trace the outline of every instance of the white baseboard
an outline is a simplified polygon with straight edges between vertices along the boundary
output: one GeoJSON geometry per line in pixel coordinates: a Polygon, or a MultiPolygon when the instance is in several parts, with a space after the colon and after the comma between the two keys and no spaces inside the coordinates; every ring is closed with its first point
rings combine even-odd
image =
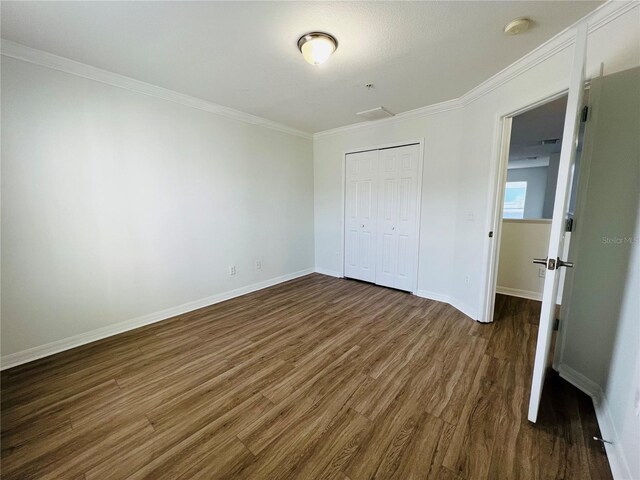
{"type": "Polygon", "coordinates": [[[211,296],[157,312],[142,316],[53,342],[4,356],[0,360],[0,371],[48,356],[143,326],[161,321],[201,308],[221,302],[313,273],[315,269],[311,268],[270,279],[243,287],[211,296]]]}
{"type": "Polygon", "coordinates": [[[330,276],[338,278],[343,278],[343,276],[341,272],[333,270],[321,268],[315,268],[315,272],[321,274],[330,276]]]}
{"type": "Polygon", "coordinates": [[[423,290],[418,290],[414,293],[420,297],[441,302],[446,303],[452,306],[474,320],[478,320],[478,315],[476,310],[455,298],[440,293],[423,290]]]}
{"type": "Polygon", "coordinates": [[[597,398],[601,390],[600,389],[599,385],[581,373],[564,364],[560,364],[558,370],[560,377],[564,379],[577,388],[592,398],[597,398]]]}
{"type": "Polygon", "coordinates": [[[606,451],[613,478],[616,480],[634,480],[624,452],[617,440],[620,438],[614,426],[606,397],[600,389],[598,396],[593,399],[594,406],[599,427],[601,432],[602,438],[614,442],[613,444],[605,444],[606,451]]]}
{"type": "Polygon", "coordinates": [[[424,290],[418,290],[414,293],[419,297],[428,299],[441,302],[450,304],[451,300],[450,296],[442,294],[435,292],[424,290]]]}
{"type": "Polygon", "coordinates": [[[453,297],[450,303],[453,307],[457,309],[472,319],[478,321],[479,317],[478,313],[476,309],[453,297]]]}
{"type": "Polygon", "coordinates": [[[559,372],[561,377],[592,398],[597,420],[600,430],[603,439],[613,442],[612,444],[605,443],[605,447],[613,478],[616,480],[633,480],[632,474],[624,452],[617,442],[619,437],[615,428],[611,415],[606,397],[600,386],[579,372],[563,364],[559,365],[559,372]]]}
{"type": "Polygon", "coordinates": [[[503,287],[497,286],[496,289],[496,293],[528,299],[542,301],[542,294],[539,292],[517,289],[507,287],[503,287]]]}

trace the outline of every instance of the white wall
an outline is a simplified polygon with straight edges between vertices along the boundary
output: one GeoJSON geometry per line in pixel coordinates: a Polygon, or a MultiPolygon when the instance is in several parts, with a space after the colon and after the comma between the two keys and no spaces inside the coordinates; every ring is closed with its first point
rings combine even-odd
{"type": "MultiPolygon", "coordinates": [[[[553,209],[555,201],[555,187],[557,184],[557,177],[558,177],[560,154],[556,153],[550,155],[547,173],[547,185],[545,191],[545,196],[543,206],[543,218],[552,218],[553,214],[553,209]]],[[[579,157],[581,155],[577,155],[575,165],[578,165],[579,157]]],[[[572,198],[574,198],[573,191],[572,189],[572,198]]],[[[573,206],[570,201],[570,207],[573,206]]]]}
{"type": "MultiPolygon", "coordinates": [[[[12,59],[2,59],[2,354],[13,354],[171,309],[235,289],[304,271],[314,265],[319,271],[340,274],[342,259],[342,162],[345,151],[390,143],[399,143],[423,138],[425,143],[418,293],[451,302],[474,318],[480,318],[483,304],[484,259],[489,246],[490,210],[498,151],[498,118],[566,88],[572,52],[569,44],[560,42],[559,47],[523,60],[463,99],[394,119],[316,136],[312,146],[308,140],[12,59]],[[264,266],[260,272],[253,269],[253,260],[261,256],[264,266]],[[239,274],[228,277],[228,265],[235,264],[239,274]]],[[[612,424],[620,426],[621,447],[632,452],[635,446],[625,422],[638,421],[628,399],[638,374],[636,356],[638,272],[630,268],[614,333],[608,365],[596,367],[611,411],[612,424]]],[[[600,18],[598,29],[589,36],[588,75],[593,75],[604,60],[607,74],[640,64],[640,10],[637,6],[621,16],[600,18]]],[[[591,339],[583,339],[579,348],[588,353],[591,339]]],[[[638,249],[635,241],[630,257],[637,263],[638,249]]],[[[574,366],[581,369],[584,357],[578,357],[574,366]]]]}
{"type": "MultiPolygon", "coordinates": [[[[500,117],[567,89],[573,51],[572,44],[560,43],[560,47],[537,53],[518,62],[507,71],[459,100],[377,123],[354,126],[316,135],[314,139],[314,158],[316,269],[337,274],[341,268],[342,180],[342,155],[348,150],[388,143],[398,143],[421,137],[425,138],[425,160],[422,207],[418,294],[449,301],[469,315],[483,320],[485,260],[491,241],[487,234],[493,229],[491,208],[494,191],[499,148],[498,137],[500,117]]],[[[595,367],[586,359],[591,353],[593,345],[606,343],[596,336],[575,342],[581,356],[575,361],[588,376],[599,371],[607,372],[606,401],[612,404],[611,423],[619,428],[618,445],[610,457],[613,466],[622,457],[617,451],[637,452],[637,417],[631,405],[638,378],[637,355],[638,293],[637,276],[629,279],[626,285],[623,314],[617,342],[603,359],[612,358],[612,365],[601,364],[595,367]]],[[[587,76],[596,76],[603,61],[605,75],[640,65],[640,5],[636,4],[619,15],[604,16],[594,21],[588,41],[587,76]]],[[[607,420],[599,413],[599,422],[605,433],[607,420]]],[[[639,457],[627,455],[634,469],[639,457]]],[[[633,258],[638,258],[636,240],[633,258]]],[[[607,8],[617,8],[619,4],[611,3],[607,8]]]]}
{"type": "MultiPolygon", "coordinates": [[[[621,458],[619,471],[626,472],[620,478],[636,479],[640,477],[640,417],[640,249],[640,221],[638,221],[634,235],[635,241],[629,260],[630,267],[627,272],[620,308],[615,327],[616,331],[614,341],[611,346],[611,354],[606,363],[606,378],[601,387],[602,416],[607,416],[610,420],[611,428],[605,433],[617,443],[609,448],[614,456],[621,458]]],[[[640,210],[635,218],[640,219],[640,210]]]]}
{"type": "Polygon", "coordinates": [[[212,296],[313,268],[313,173],[311,140],[199,110],[2,56],[2,352],[5,357],[93,331],[110,332],[108,327],[186,304],[211,303],[212,296]],[[254,260],[260,258],[264,264],[261,270],[254,269],[254,260]],[[228,266],[237,266],[237,275],[229,277],[228,266]]]}
{"type": "MultiPolygon", "coordinates": [[[[573,48],[570,44],[547,53],[534,55],[535,61],[522,60],[505,73],[481,88],[483,94],[479,96],[474,91],[450,106],[455,110],[440,111],[436,108],[386,121],[317,134],[314,139],[314,161],[316,268],[321,271],[338,272],[340,268],[342,205],[343,200],[341,163],[343,153],[350,149],[425,137],[425,162],[423,190],[418,288],[423,294],[440,299],[448,299],[473,318],[481,318],[484,302],[485,255],[489,247],[488,231],[492,230],[490,208],[498,156],[498,118],[567,88],[573,48]]],[[[640,64],[640,33],[637,27],[640,17],[637,5],[625,13],[599,22],[598,29],[589,34],[588,76],[596,74],[602,61],[608,74],[640,64]]]]}
{"type": "Polygon", "coordinates": [[[640,67],[606,77],[601,81],[594,82],[591,126],[584,138],[593,142],[584,211],[577,219],[577,255],[572,259],[575,263],[569,306],[561,333],[564,346],[561,350],[560,369],[561,374],[601,400],[599,420],[604,418],[603,435],[614,443],[616,458],[623,458],[617,465],[612,462],[612,470],[620,472],[619,478],[640,478],[640,393],[638,389],[640,336],[640,135],[640,67]]]}
{"type": "Polygon", "coordinates": [[[424,117],[416,121],[403,122],[389,126],[374,125],[370,128],[361,129],[349,134],[316,139],[314,143],[314,164],[316,243],[316,269],[341,276],[342,264],[342,242],[343,158],[345,152],[394,142],[399,143],[424,138],[424,158],[421,215],[419,270],[418,288],[439,295],[446,295],[449,290],[450,276],[450,266],[453,260],[453,247],[447,234],[454,228],[456,213],[455,206],[456,202],[457,152],[460,142],[459,111],[451,111],[434,116],[424,117]]]}
{"type": "Polygon", "coordinates": [[[544,283],[544,277],[539,277],[538,273],[540,268],[544,269],[546,267],[532,263],[533,258],[543,258],[547,255],[551,223],[544,220],[508,220],[503,220],[501,234],[498,269],[497,292],[532,299],[541,300],[544,283]]]}
{"type": "MultiPolygon", "coordinates": [[[[603,386],[600,400],[603,404],[600,410],[610,417],[611,429],[606,433],[616,440],[615,448],[609,447],[613,455],[625,459],[626,465],[620,465],[620,471],[627,471],[626,476],[631,479],[640,478],[640,419],[640,246],[640,221],[638,221],[634,235],[635,243],[629,259],[630,267],[627,274],[619,315],[617,321],[615,338],[607,364],[607,376],[603,386]]],[[[640,219],[640,210],[635,218],[640,219]]]]}

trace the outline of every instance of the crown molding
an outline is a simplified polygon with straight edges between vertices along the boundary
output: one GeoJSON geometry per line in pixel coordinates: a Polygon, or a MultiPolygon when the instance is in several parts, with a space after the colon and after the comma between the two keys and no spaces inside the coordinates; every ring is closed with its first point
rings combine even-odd
{"type": "Polygon", "coordinates": [[[82,77],[102,83],[121,88],[137,93],[154,97],[189,107],[201,110],[233,120],[263,127],[307,139],[313,139],[312,134],[260,117],[161,87],[95,67],[7,40],[3,39],[0,42],[0,54],[9,57],[52,69],[82,77]]]}
{"type": "Polygon", "coordinates": [[[573,44],[577,25],[586,21],[589,25],[590,34],[617,18],[640,6],[638,0],[626,1],[609,0],[526,55],[458,98],[400,113],[390,118],[373,121],[360,122],[319,132],[312,134],[260,117],[128,77],[6,40],[2,39],[0,43],[0,54],[6,56],[114,86],[138,93],[151,96],[201,110],[234,120],[267,128],[307,139],[318,139],[346,133],[356,130],[370,128],[428,116],[464,107],[484,96],[573,44]]]}
{"type": "Polygon", "coordinates": [[[592,33],[610,22],[636,8],[640,8],[640,2],[637,0],[608,0],[602,5],[580,20],[575,22],[573,26],[568,28],[574,28],[583,21],[587,21],[588,25],[588,33],[592,33]]]}
{"type": "Polygon", "coordinates": [[[435,114],[450,110],[464,107],[484,96],[560,52],[574,44],[576,27],[583,22],[587,22],[589,26],[588,31],[592,33],[619,17],[640,6],[640,1],[620,1],[610,0],[588,14],[521,58],[458,98],[398,114],[393,117],[377,121],[361,122],[316,133],[312,137],[316,139],[323,138],[346,133],[355,130],[375,127],[387,123],[393,123],[411,118],[416,118],[435,114]]]}
{"type": "Polygon", "coordinates": [[[464,94],[461,99],[465,106],[498,88],[574,44],[575,39],[576,27],[584,22],[588,22],[588,33],[592,33],[619,17],[640,6],[640,2],[634,1],[628,2],[611,0],[605,3],[562,31],[544,43],[485,81],[464,94]]]}

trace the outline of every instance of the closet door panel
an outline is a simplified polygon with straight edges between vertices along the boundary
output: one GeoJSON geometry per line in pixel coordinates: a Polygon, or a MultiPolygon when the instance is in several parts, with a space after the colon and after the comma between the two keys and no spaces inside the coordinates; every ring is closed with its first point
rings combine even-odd
{"type": "Polygon", "coordinates": [[[377,262],[385,267],[377,270],[376,283],[385,286],[410,291],[414,288],[416,261],[415,248],[417,244],[417,201],[419,161],[419,145],[380,150],[379,184],[386,186],[380,190],[378,201],[382,211],[378,223],[378,239],[377,262]]]}
{"type": "Polygon", "coordinates": [[[378,183],[378,150],[346,155],[345,235],[345,276],[351,278],[372,282],[375,282],[376,264],[377,205],[378,197],[377,187],[378,183]]]}
{"type": "Polygon", "coordinates": [[[398,154],[397,149],[380,150],[379,184],[383,186],[380,190],[378,201],[380,208],[378,222],[378,235],[376,260],[379,267],[376,274],[376,284],[393,287],[397,268],[397,236],[394,229],[398,213],[398,154]]]}

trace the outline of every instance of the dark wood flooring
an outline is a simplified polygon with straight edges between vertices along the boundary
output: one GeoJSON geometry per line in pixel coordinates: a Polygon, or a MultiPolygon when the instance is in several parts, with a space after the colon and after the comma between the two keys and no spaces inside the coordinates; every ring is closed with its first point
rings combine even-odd
{"type": "Polygon", "coordinates": [[[282,479],[602,479],[612,478],[605,455],[590,437],[599,432],[590,399],[553,375],[546,386],[539,423],[534,425],[525,420],[540,303],[499,296],[494,324],[477,324],[448,305],[367,284],[315,274],[2,372],[1,476],[5,479],[282,479]]]}

